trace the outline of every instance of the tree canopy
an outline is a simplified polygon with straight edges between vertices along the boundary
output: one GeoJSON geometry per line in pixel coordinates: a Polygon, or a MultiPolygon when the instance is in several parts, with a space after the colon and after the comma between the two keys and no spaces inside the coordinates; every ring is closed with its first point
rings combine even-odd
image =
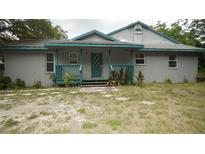
{"type": "Polygon", "coordinates": [[[160,22],[160,20],[155,27],[154,25],[154,28],[155,30],[168,36],[175,39],[180,42],[184,44],[200,47],[205,47],[205,20],[203,19],[199,20],[197,19],[190,22],[189,21],[185,19],[186,20],[179,20],[173,23],[169,26],[164,22],[160,22]]]}
{"type": "Polygon", "coordinates": [[[53,26],[52,22],[50,20],[44,19],[0,19],[0,43],[9,42],[7,41],[16,40],[36,39],[66,39],[67,37],[67,32],[63,30],[60,26],[53,26]]]}

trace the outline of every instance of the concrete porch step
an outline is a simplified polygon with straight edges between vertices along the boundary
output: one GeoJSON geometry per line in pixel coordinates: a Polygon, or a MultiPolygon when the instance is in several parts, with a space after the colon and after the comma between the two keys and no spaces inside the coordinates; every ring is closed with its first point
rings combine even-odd
{"type": "Polygon", "coordinates": [[[108,85],[107,84],[107,80],[83,80],[82,82],[82,86],[86,86],[89,87],[87,86],[91,87],[104,86],[108,85]]]}

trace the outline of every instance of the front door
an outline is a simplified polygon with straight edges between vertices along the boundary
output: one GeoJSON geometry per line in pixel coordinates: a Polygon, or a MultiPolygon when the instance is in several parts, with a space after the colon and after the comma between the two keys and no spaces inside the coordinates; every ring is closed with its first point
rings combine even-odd
{"type": "Polygon", "coordinates": [[[103,61],[103,57],[102,53],[91,53],[91,74],[92,78],[101,77],[102,75],[102,69],[103,61]]]}

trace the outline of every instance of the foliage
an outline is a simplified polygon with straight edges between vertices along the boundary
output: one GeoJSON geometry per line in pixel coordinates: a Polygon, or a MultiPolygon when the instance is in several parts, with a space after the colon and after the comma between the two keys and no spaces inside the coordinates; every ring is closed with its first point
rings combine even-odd
{"type": "Polygon", "coordinates": [[[143,83],[144,79],[144,76],[140,70],[137,77],[137,85],[141,87],[145,86],[144,85],[143,83]]]}
{"type": "Polygon", "coordinates": [[[11,78],[7,76],[4,76],[2,73],[0,76],[0,90],[5,89],[7,89],[11,87],[12,83],[11,78]]]}
{"type": "Polygon", "coordinates": [[[15,87],[18,88],[25,88],[25,81],[20,79],[16,79],[14,85],[15,83],[15,87]]]}
{"type": "Polygon", "coordinates": [[[199,40],[200,43],[205,45],[205,19],[194,19],[189,26],[189,28],[192,34],[193,32],[194,36],[199,40]]]}
{"type": "Polygon", "coordinates": [[[73,86],[75,85],[75,79],[74,75],[73,75],[69,73],[65,73],[63,76],[63,79],[66,87],[73,86]]]}
{"type": "Polygon", "coordinates": [[[93,128],[97,127],[97,124],[89,122],[85,122],[82,127],[82,128],[87,129],[93,128]]]}
{"type": "Polygon", "coordinates": [[[33,86],[33,88],[40,89],[38,88],[42,88],[42,83],[39,79],[39,81],[34,81],[33,86]]]}
{"type": "Polygon", "coordinates": [[[172,83],[171,79],[167,78],[166,78],[164,82],[165,83],[171,84],[172,83]]]}
{"type": "Polygon", "coordinates": [[[122,125],[122,120],[118,119],[113,119],[108,121],[107,120],[106,124],[110,125],[111,128],[115,130],[116,129],[118,129],[116,128],[122,125]]]}
{"type": "Polygon", "coordinates": [[[172,23],[170,27],[169,28],[165,22],[158,22],[156,26],[153,28],[157,31],[166,35],[167,36],[172,38],[184,44],[191,45],[195,46],[198,42],[195,38],[195,35],[187,29],[183,27],[186,27],[188,23],[185,19],[185,21],[181,20],[177,20],[179,21],[172,23]]]}
{"type": "Polygon", "coordinates": [[[4,124],[5,127],[11,127],[17,125],[19,122],[10,118],[11,119],[6,120],[4,124]]]}
{"type": "Polygon", "coordinates": [[[35,113],[31,113],[33,114],[31,115],[26,119],[30,119],[29,120],[37,118],[39,116],[35,113]]]}
{"type": "Polygon", "coordinates": [[[124,77],[124,84],[127,85],[132,83],[132,74],[129,70],[129,69],[126,68],[125,70],[124,77]]]}
{"type": "Polygon", "coordinates": [[[63,30],[60,26],[53,26],[52,22],[50,20],[44,19],[0,19],[0,43],[2,43],[14,40],[36,39],[66,39],[67,37],[67,32],[63,30]]]}
{"type": "Polygon", "coordinates": [[[112,71],[111,77],[109,79],[107,84],[110,86],[126,85],[131,84],[132,82],[132,75],[130,71],[128,70],[130,69],[124,69],[122,68],[118,71],[112,71]]]}
{"type": "Polygon", "coordinates": [[[82,109],[78,109],[78,112],[81,114],[87,113],[86,112],[84,108],[80,108],[82,109]]]}
{"type": "Polygon", "coordinates": [[[196,77],[197,82],[201,82],[205,81],[205,69],[200,69],[198,72],[198,73],[196,77]]]}

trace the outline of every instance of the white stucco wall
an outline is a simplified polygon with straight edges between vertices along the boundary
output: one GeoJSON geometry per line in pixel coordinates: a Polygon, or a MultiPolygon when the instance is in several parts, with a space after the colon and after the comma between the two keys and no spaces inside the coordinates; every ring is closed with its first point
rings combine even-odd
{"type": "MultiPolygon", "coordinates": [[[[164,80],[168,78],[172,80],[172,82],[183,82],[185,76],[190,82],[194,82],[197,73],[198,65],[198,56],[191,54],[177,54],[178,60],[178,67],[175,69],[170,69],[168,66],[168,56],[174,53],[167,54],[169,53],[145,53],[145,65],[135,65],[135,75],[137,76],[138,72],[141,70],[145,77],[145,82],[151,82],[155,81],[160,82],[164,82],[164,80]]],[[[32,51],[23,52],[18,51],[18,52],[4,52],[5,60],[5,74],[9,76],[14,80],[18,78],[25,80],[27,86],[32,86],[33,82],[38,80],[42,81],[43,86],[48,86],[52,85],[52,81],[50,78],[50,74],[46,73],[46,57],[45,52],[39,52],[35,51],[31,52],[32,51]]],[[[109,69],[108,62],[109,64],[108,53],[109,49],[105,48],[83,48],[83,76],[84,80],[90,80],[96,78],[91,78],[91,53],[99,52],[103,52],[103,67],[102,78],[106,79],[109,75],[109,69]]],[[[111,49],[111,60],[112,64],[130,64],[130,50],[126,49],[111,49]]],[[[68,52],[72,52],[74,51],[79,52],[79,48],[72,48],[60,53],[60,59],[59,64],[67,64],[68,62],[67,56],[68,52]]],[[[133,62],[135,62],[135,55],[137,51],[134,51],[133,56],[133,62]]]]}
{"type": "Polygon", "coordinates": [[[142,33],[140,34],[134,33],[134,26],[129,28],[128,28],[119,32],[115,34],[111,35],[111,37],[113,37],[121,41],[133,43],[152,44],[174,44],[173,42],[153,32],[143,27],[142,28],[142,33]]]}
{"type": "Polygon", "coordinates": [[[46,73],[46,55],[44,51],[39,51],[41,52],[35,51],[26,51],[28,52],[19,51],[13,52],[9,51],[11,52],[4,52],[5,60],[5,74],[10,77],[11,77],[12,80],[14,80],[18,78],[25,80],[26,84],[26,86],[32,86],[33,82],[39,80],[41,81],[43,86],[48,86],[52,85],[52,81],[50,78],[50,74],[46,73]]]}
{"type": "Polygon", "coordinates": [[[104,43],[108,42],[112,42],[111,41],[99,35],[95,34],[88,36],[82,39],[80,39],[78,40],[89,42],[89,41],[100,42],[106,42],[104,43]]]}
{"type": "Polygon", "coordinates": [[[144,74],[145,78],[145,82],[151,82],[155,81],[159,82],[163,82],[168,78],[172,80],[172,82],[178,83],[183,82],[184,78],[188,79],[190,83],[191,82],[195,82],[196,75],[198,70],[198,59],[197,55],[183,54],[177,54],[178,67],[176,68],[169,68],[168,65],[168,56],[170,55],[174,55],[173,54],[145,53],[145,65],[136,65],[136,76],[140,70],[144,74]]]}

